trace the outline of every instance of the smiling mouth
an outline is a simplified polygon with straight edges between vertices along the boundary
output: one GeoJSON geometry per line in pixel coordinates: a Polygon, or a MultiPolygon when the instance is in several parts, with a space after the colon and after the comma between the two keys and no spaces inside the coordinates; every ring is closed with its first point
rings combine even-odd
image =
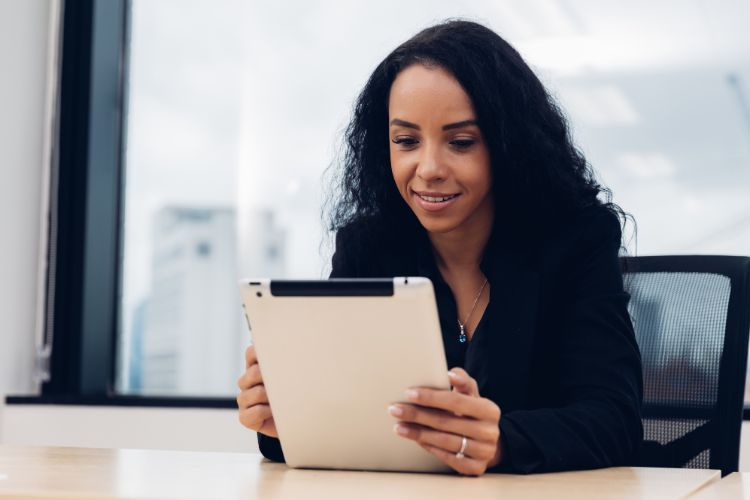
{"type": "Polygon", "coordinates": [[[418,193],[414,193],[420,198],[425,201],[433,203],[445,202],[459,196],[459,194],[455,194],[451,195],[435,197],[436,196],[430,196],[422,195],[418,193]]]}

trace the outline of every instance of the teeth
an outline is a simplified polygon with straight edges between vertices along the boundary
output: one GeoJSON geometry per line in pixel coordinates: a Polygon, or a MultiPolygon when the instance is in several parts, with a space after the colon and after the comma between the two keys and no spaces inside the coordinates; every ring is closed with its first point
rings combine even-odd
{"type": "Polygon", "coordinates": [[[458,195],[452,195],[444,197],[434,197],[419,195],[423,200],[430,202],[441,202],[449,200],[453,198],[458,195]]]}

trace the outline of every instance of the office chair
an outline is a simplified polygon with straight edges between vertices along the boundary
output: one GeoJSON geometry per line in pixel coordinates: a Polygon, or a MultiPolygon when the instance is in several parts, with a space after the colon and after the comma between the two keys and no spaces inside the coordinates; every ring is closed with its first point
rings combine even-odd
{"type": "Polygon", "coordinates": [[[632,294],[629,307],[642,357],[644,388],[643,410],[644,442],[639,459],[639,466],[654,466],[721,469],[722,476],[738,470],[740,440],[750,325],[750,257],[714,256],[623,257],[625,287],[632,294]]]}

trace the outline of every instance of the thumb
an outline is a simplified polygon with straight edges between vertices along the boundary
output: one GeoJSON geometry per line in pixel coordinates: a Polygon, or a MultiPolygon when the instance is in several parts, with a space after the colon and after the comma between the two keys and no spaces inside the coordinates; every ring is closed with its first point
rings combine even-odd
{"type": "Polygon", "coordinates": [[[452,390],[467,395],[477,397],[479,396],[477,384],[476,382],[464,369],[456,367],[452,369],[448,372],[450,382],[452,386],[452,390]]]}

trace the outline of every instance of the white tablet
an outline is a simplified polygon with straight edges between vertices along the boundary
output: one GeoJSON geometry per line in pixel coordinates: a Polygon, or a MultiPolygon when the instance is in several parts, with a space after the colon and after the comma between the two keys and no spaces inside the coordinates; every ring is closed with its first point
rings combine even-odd
{"type": "Polygon", "coordinates": [[[448,467],[413,441],[397,436],[393,430],[396,420],[386,412],[390,404],[404,400],[404,390],[415,385],[449,390],[448,371],[433,288],[429,279],[420,277],[399,277],[390,279],[335,279],[315,281],[269,280],[244,280],[240,282],[243,305],[287,464],[291,467],[433,472],[448,471],[448,467]]]}

